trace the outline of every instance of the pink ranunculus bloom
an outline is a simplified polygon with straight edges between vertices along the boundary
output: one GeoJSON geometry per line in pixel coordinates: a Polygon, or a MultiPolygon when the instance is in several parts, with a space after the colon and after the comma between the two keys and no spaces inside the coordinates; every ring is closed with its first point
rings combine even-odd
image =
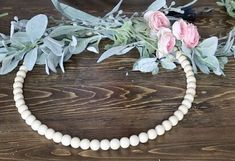
{"type": "Polygon", "coordinates": [[[152,29],[150,30],[158,31],[161,29],[159,28],[166,27],[166,28],[170,27],[170,23],[169,19],[165,16],[165,14],[159,11],[149,11],[145,13],[144,17],[147,22],[148,20],[149,26],[152,29]]]}
{"type": "Polygon", "coordinates": [[[188,24],[187,26],[187,30],[186,34],[183,39],[184,43],[185,43],[186,47],[190,48],[194,48],[198,45],[200,37],[199,32],[198,34],[198,30],[196,26],[192,24],[188,24]]]}
{"type": "Polygon", "coordinates": [[[176,38],[176,39],[181,40],[183,40],[187,33],[187,29],[188,25],[187,22],[182,19],[181,19],[177,21],[173,24],[172,28],[173,32],[173,33],[176,38]]]}
{"type": "Polygon", "coordinates": [[[166,28],[161,28],[158,33],[158,49],[161,54],[168,54],[172,52],[173,52],[176,42],[176,40],[170,29],[166,28]]]}

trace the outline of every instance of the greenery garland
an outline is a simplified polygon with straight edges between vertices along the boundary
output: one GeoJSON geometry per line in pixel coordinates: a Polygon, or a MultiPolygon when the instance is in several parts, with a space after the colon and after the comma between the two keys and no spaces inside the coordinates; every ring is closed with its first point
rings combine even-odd
{"type": "Polygon", "coordinates": [[[184,13],[184,9],[196,2],[195,0],[190,3],[183,6],[175,7],[175,1],[168,7],[165,0],[156,0],[149,6],[147,10],[141,13],[135,13],[129,17],[119,10],[123,0],[122,0],[108,13],[103,17],[96,17],[55,0],[51,0],[58,11],[67,18],[66,20],[56,21],[57,26],[48,27],[48,19],[46,15],[41,14],[34,17],[29,20],[19,20],[16,16],[11,23],[11,32],[9,37],[4,34],[0,34],[0,64],[1,62],[0,74],[3,75],[9,73],[17,67],[19,63],[24,63],[28,70],[30,71],[34,68],[35,64],[45,65],[45,69],[48,74],[52,71],[56,72],[58,65],[64,73],[65,69],[63,63],[71,58],[72,55],[81,54],[85,49],[94,53],[99,53],[99,43],[103,40],[109,39],[112,43],[105,46],[105,52],[99,57],[98,63],[114,55],[123,55],[135,48],[139,51],[139,58],[133,66],[133,71],[150,72],[157,75],[160,67],[170,70],[175,69],[177,62],[175,54],[178,50],[184,52],[192,64],[195,74],[199,70],[207,74],[212,72],[218,75],[223,75],[224,66],[228,61],[229,56],[235,55],[235,46],[234,42],[235,36],[235,28],[230,32],[227,37],[223,38],[212,37],[199,42],[200,37],[195,26],[184,21],[171,16],[166,16],[172,11],[180,13],[184,13]],[[170,26],[170,21],[175,24],[170,26]]]}
{"type": "Polygon", "coordinates": [[[225,7],[226,9],[226,10],[231,17],[235,18],[235,0],[221,0],[221,2],[217,2],[218,5],[221,6],[225,7]]]}

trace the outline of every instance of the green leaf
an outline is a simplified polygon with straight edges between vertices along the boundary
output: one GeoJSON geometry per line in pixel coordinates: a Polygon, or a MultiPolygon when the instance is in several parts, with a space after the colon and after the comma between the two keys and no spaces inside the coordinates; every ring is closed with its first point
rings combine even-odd
{"type": "Polygon", "coordinates": [[[139,71],[145,73],[153,72],[151,73],[155,74],[157,73],[159,69],[158,68],[157,58],[142,58],[138,60],[137,60],[135,64],[133,66],[133,71],[139,71]]]}
{"type": "Polygon", "coordinates": [[[80,30],[88,29],[86,28],[88,27],[80,26],[67,25],[65,26],[60,26],[55,28],[49,35],[51,37],[56,37],[64,35],[69,36],[67,35],[72,35],[76,32],[80,30]]]}
{"type": "Polygon", "coordinates": [[[33,49],[26,54],[24,60],[25,65],[30,72],[33,68],[37,60],[38,48],[35,48],[33,49]]]}
{"type": "Polygon", "coordinates": [[[166,59],[163,59],[160,61],[163,68],[170,70],[177,68],[176,67],[175,63],[168,59],[168,58],[164,58],[166,59]]]}
{"type": "Polygon", "coordinates": [[[61,41],[58,41],[48,36],[44,38],[43,41],[44,45],[49,49],[50,49],[53,54],[57,56],[61,56],[62,54],[63,49],[64,45],[65,44],[61,41]]]}
{"type": "Polygon", "coordinates": [[[104,16],[107,17],[117,12],[119,9],[123,1],[124,0],[120,0],[118,4],[107,14],[104,16]]]}
{"type": "Polygon", "coordinates": [[[197,51],[198,49],[202,55],[202,56],[206,57],[204,56],[214,56],[216,52],[218,45],[218,38],[216,37],[212,37],[204,40],[203,41],[200,45],[199,43],[199,46],[197,47],[197,51]]]}
{"type": "Polygon", "coordinates": [[[159,10],[166,5],[166,0],[156,0],[148,7],[147,11],[155,11],[159,10]]]}
{"type": "Polygon", "coordinates": [[[26,27],[26,31],[27,35],[30,37],[31,42],[34,43],[38,41],[44,34],[46,30],[48,23],[48,19],[46,15],[41,14],[39,15],[38,15],[32,18],[27,22],[26,27]]]}

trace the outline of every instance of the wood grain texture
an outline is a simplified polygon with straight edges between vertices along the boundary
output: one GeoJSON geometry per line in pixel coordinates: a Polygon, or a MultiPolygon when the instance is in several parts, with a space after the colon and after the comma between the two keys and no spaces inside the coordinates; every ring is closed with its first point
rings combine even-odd
{"type": "MultiPolygon", "coordinates": [[[[29,73],[25,83],[25,92],[26,102],[36,117],[55,129],[75,136],[101,139],[114,137],[127,136],[141,132],[153,127],[174,112],[181,101],[185,91],[185,81],[184,74],[180,68],[174,71],[163,71],[157,76],[135,72],[131,72],[132,64],[138,56],[137,51],[125,56],[114,57],[100,64],[95,63],[99,56],[88,52],[81,55],[75,56],[65,65],[66,71],[65,75],[60,72],[46,76],[43,66],[37,66],[33,72],[29,73]]],[[[97,152],[76,150],[52,143],[31,130],[22,120],[16,110],[13,99],[12,88],[15,72],[8,75],[0,77],[0,161],[109,161],[216,161],[235,161],[235,60],[231,59],[225,70],[226,77],[219,77],[212,75],[197,74],[198,84],[197,96],[192,110],[178,126],[165,135],[147,144],[125,150],[102,152],[97,152]]],[[[19,1],[15,0],[6,1],[0,0],[0,12],[9,12],[10,16],[0,19],[0,32],[9,32],[9,23],[13,16],[17,15],[21,18],[28,18],[39,13],[44,13],[57,17],[61,17],[54,9],[49,0],[42,0],[38,1],[24,0],[19,1]]],[[[200,16],[195,22],[199,27],[202,37],[207,37],[212,35],[223,36],[235,25],[235,21],[226,15],[224,11],[216,6],[215,0],[199,1],[196,7],[209,6],[215,7],[212,13],[200,16]]],[[[108,0],[70,0],[71,4],[96,15],[100,15],[109,10],[118,1],[108,0]]],[[[123,7],[128,14],[136,10],[144,10],[152,0],[125,0],[123,7]]],[[[187,1],[180,0],[179,4],[187,1]]]]}

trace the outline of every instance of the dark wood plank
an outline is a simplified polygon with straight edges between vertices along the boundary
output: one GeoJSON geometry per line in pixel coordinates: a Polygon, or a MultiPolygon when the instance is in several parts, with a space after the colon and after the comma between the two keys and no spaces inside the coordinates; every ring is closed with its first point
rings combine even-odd
{"type": "MultiPolygon", "coordinates": [[[[174,71],[163,71],[156,76],[131,72],[131,65],[138,56],[137,52],[133,52],[128,55],[120,57],[114,57],[100,64],[96,63],[98,55],[87,53],[73,57],[66,65],[66,74],[61,73],[46,75],[42,66],[37,66],[35,70],[28,75],[25,85],[25,93],[26,101],[35,115],[41,120],[53,128],[60,131],[81,137],[96,138],[106,138],[128,136],[148,129],[165,119],[176,109],[183,97],[185,88],[185,80],[184,75],[180,68],[174,71]]],[[[44,160],[53,161],[73,160],[86,161],[134,161],[140,160],[147,161],[169,160],[180,161],[226,161],[235,160],[235,80],[235,62],[232,58],[225,71],[227,77],[219,77],[212,75],[198,74],[198,92],[193,109],[177,127],[165,135],[150,143],[126,150],[102,152],[83,151],[66,148],[48,141],[31,130],[21,119],[14,106],[12,91],[12,85],[15,73],[0,77],[0,161],[12,160],[23,161],[40,161],[44,160]]],[[[17,15],[21,18],[28,18],[39,13],[44,13],[57,17],[61,17],[54,9],[49,0],[32,1],[28,0],[0,1],[1,12],[9,12],[10,16],[0,19],[0,30],[5,33],[9,32],[9,23],[13,16],[17,15]]],[[[235,21],[226,15],[224,11],[216,6],[213,0],[204,1],[199,0],[197,7],[204,6],[212,6],[216,9],[210,14],[201,16],[196,21],[203,38],[213,35],[223,36],[235,25],[235,21]]],[[[91,13],[98,15],[108,11],[118,1],[86,0],[76,0],[71,4],[91,13]]],[[[128,14],[136,10],[144,10],[151,1],[125,0],[123,6],[128,14]]],[[[180,3],[186,2],[181,0],[180,3]]]]}

